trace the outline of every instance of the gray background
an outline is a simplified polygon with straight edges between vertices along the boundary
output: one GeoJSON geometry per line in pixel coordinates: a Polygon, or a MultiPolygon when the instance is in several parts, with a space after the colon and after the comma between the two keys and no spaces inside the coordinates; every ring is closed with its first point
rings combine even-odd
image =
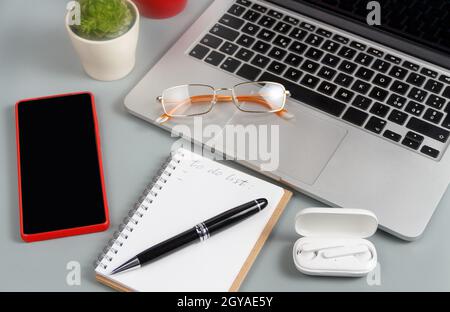
{"type": "MultiPolygon", "coordinates": [[[[63,20],[66,1],[56,0],[1,0],[0,6],[0,222],[0,291],[102,291],[110,289],[94,281],[92,263],[117,226],[168,153],[174,139],[167,133],[128,114],[123,107],[123,99],[129,91],[209,4],[211,0],[190,0],[187,8],[180,16],[165,20],[142,19],[136,67],[132,74],[122,80],[108,83],[94,81],[85,74],[65,32],[63,20]],[[21,241],[19,233],[15,139],[14,105],[19,99],[82,90],[95,93],[101,133],[106,184],[110,207],[111,227],[106,232],[28,244],[21,241]],[[74,260],[81,264],[82,274],[81,286],[70,286],[66,285],[67,263],[74,260]]],[[[377,246],[381,270],[381,286],[369,286],[365,278],[319,278],[302,275],[294,267],[291,254],[293,244],[298,237],[294,230],[294,216],[302,208],[324,205],[297,192],[286,209],[243,284],[241,290],[246,291],[270,290],[275,291],[312,291],[316,290],[335,291],[360,290],[364,291],[397,290],[450,290],[450,248],[448,243],[450,212],[450,194],[445,195],[423,238],[417,242],[407,243],[379,231],[371,240],[377,246]]],[[[61,214],[71,215],[61,206],[61,214]]],[[[70,190],[75,195],[77,190],[70,190]]]]}

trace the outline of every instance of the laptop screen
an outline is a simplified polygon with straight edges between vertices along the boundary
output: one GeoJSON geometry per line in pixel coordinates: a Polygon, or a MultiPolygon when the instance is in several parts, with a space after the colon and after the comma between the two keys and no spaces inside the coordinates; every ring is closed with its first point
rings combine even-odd
{"type": "MultiPolygon", "coordinates": [[[[445,55],[450,55],[450,0],[377,0],[381,7],[381,25],[377,26],[372,26],[383,32],[392,34],[408,40],[445,55]]],[[[358,23],[363,24],[369,27],[366,21],[368,13],[371,11],[366,8],[368,0],[295,0],[291,1],[309,5],[323,10],[334,15],[339,15],[358,23]]],[[[284,1],[272,1],[279,3],[284,1]]]]}

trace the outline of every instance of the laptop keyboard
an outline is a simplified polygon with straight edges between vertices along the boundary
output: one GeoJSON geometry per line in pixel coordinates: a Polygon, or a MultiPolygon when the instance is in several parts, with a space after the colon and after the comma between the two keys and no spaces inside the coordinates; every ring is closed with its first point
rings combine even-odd
{"type": "Polygon", "coordinates": [[[422,66],[398,56],[384,51],[381,47],[371,46],[322,27],[303,18],[292,16],[250,0],[237,0],[208,32],[200,38],[188,52],[190,56],[250,81],[272,81],[282,83],[291,93],[292,98],[398,145],[436,160],[441,157],[447,146],[450,134],[450,76],[422,66]]]}

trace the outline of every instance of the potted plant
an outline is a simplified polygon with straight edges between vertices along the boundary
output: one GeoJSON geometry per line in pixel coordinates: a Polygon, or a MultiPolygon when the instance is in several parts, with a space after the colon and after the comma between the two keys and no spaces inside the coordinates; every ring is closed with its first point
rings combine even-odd
{"type": "Polygon", "coordinates": [[[71,11],[66,16],[66,28],[73,45],[79,56],[84,69],[88,75],[98,80],[109,81],[116,80],[124,77],[130,73],[135,65],[135,57],[139,31],[139,13],[137,8],[133,2],[129,0],[79,0],[77,4],[80,16],[79,23],[71,24],[71,11]]]}

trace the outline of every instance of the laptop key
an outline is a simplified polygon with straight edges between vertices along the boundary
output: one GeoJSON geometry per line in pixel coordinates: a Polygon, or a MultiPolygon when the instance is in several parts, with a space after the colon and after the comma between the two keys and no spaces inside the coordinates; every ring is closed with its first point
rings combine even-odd
{"type": "Polygon", "coordinates": [[[263,29],[258,33],[257,37],[260,39],[262,39],[268,42],[270,42],[274,37],[276,35],[275,32],[269,31],[271,30],[263,29]]]}
{"type": "Polygon", "coordinates": [[[390,63],[387,62],[379,59],[377,59],[372,66],[372,69],[374,69],[383,73],[387,72],[387,71],[390,67],[391,66],[390,63]]]}
{"type": "Polygon", "coordinates": [[[271,45],[262,41],[258,40],[253,46],[252,49],[257,52],[265,54],[263,53],[265,53],[270,49],[271,45]]]}
{"type": "Polygon", "coordinates": [[[440,152],[437,150],[433,148],[426,145],[424,145],[421,149],[421,153],[422,153],[433,158],[437,158],[439,156],[440,152]]]}
{"type": "Polygon", "coordinates": [[[286,23],[280,21],[280,22],[276,23],[278,24],[274,27],[274,30],[280,33],[285,34],[288,32],[289,32],[292,27],[292,26],[286,23]]]}
{"type": "Polygon", "coordinates": [[[350,62],[346,60],[344,60],[341,64],[338,69],[346,73],[351,74],[356,70],[357,66],[355,63],[350,62]]]}
{"type": "Polygon", "coordinates": [[[425,77],[419,74],[415,73],[411,73],[408,77],[406,81],[409,83],[414,84],[412,85],[418,86],[420,87],[424,82],[425,81],[425,77]]]}
{"type": "Polygon", "coordinates": [[[412,117],[407,124],[406,127],[411,130],[419,133],[423,135],[444,143],[446,143],[449,137],[450,133],[450,132],[432,124],[422,120],[415,117],[412,117]]]}
{"type": "Polygon", "coordinates": [[[298,41],[295,41],[290,45],[289,50],[294,52],[298,54],[302,54],[307,48],[308,47],[307,45],[302,43],[298,41]]]}
{"type": "Polygon", "coordinates": [[[239,46],[235,44],[229,42],[225,42],[221,47],[219,50],[220,51],[229,55],[232,55],[238,50],[239,46]]]}
{"type": "Polygon", "coordinates": [[[281,63],[276,61],[271,61],[273,62],[269,65],[268,70],[269,71],[276,74],[281,75],[283,73],[287,66],[281,63]]]}
{"type": "Polygon", "coordinates": [[[239,5],[235,4],[233,5],[232,5],[228,11],[228,13],[232,14],[239,17],[240,16],[245,12],[246,8],[239,5]]]}
{"type": "Polygon", "coordinates": [[[318,46],[324,41],[323,37],[318,36],[314,34],[310,34],[305,40],[305,42],[312,45],[317,47],[318,46]]]}
{"type": "Polygon", "coordinates": [[[318,78],[308,74],[307,75],[306,74],[302,80],[301,79],[301,84],[302,84],[312,89],[316,87],[320,80],[318,78]]]}
{"type": "Polygon", "coordinates": [[[247,0],[238,0],[235,2],[246,7],[249,7],[252,3],[251,1],[247,0]]]}
{"type": "Polygon", "coordinates": [[[196,45],[190,53],[190,55],[198,59],[202,59],[207,55],[210,50],[210,49],[206,47],[199,44],[197,45],[196,45]]]}
{"type": "Polygon", "coordinates": [[[331,81],[337,72],[334,70],[328,67],[324,66],[322,66],[319,71],[317,75],[319,75],[318,76],[331,81]]]}
{"type": "Polygon", "coordinates": [[[401,135],[394,132],[390,130],[386,130],[383,135],[385,137],[395,142],[399,142],[400,141],[402,136],[401,135]]]}
{"type": "MultiPolygon", "coordinates": [[[[299,85],[291,82],[278,76],[265,72],[260,78],[260,80],[265,81],[272,81],[280,83],[284,85],[291,93],[291,98],[304,103],[319,110],[323,111],[329,114],[339,117],[343,112],[346,107],[346,105],[340,102],[299,85]]],[[[306,78],[311,75],[306,75],[302,81],[306,78]]],[[[313,78],[317,79],[317,78],[310,76],[313,78]]]]}
{"type": "Polygon", "coordinates": [[[397,57],[390,54],[387,54],[385,57],[386,60],[396,64],[400,64],[401,63],[401,59],[397,57]]]}
{"type": "Polygon", "coordinates": [[[386,88],[391,82],[392,80],[393,79],[382,74],[377,74],[372,82],[377,85],[386,88]]]}
{"type": "Polygon", "coordinates": [[[294,28],[289,35],[291,37],[298,40],[302,40],[306,36],[308,32],[299,28],[294,28]]]}
{"type": "Polygon", "coordinates": [[[370,111],[373,114],[379,117],[384,117],[388,114],[390,110],[389,106],[376,102],[372,107],[370,111]]]}
{"type": "Polygon", "coordinates": [[[339,73],[337,77],[335,78],[334,82],[340,85],[345,87],[349,87],[352,82],[355,79],[350,76],[342,73],[339,73]]]}
{"type": "Polygon", "coordinates": [[[361,43],[356,41],[352,41],[350,44],[350,46],[359,50],[364,51],[366,49],[366,45],[365,45],[361,43]]]}
{"type": "Polygon", "coordinates": [[[201,43],[212,48],[217,49],[223,42],[223,40],[210,34],[206,34],[200,42],[201,43]]]}
{"type": "Polygon", "coordinates": [[[267,28],[271,28],[276,22],[276,19],[273,18],[268,16],[264,16],[259,20],[258,24],[262,26],[267,28]]]}
{"type": "Polygon", "coordinates": [[[315,26],[312,25],[306,22],[302,22],[299,26],[302,28],[303,28],[312,32],[315,30],[315,26]]]}
{"type": "Polygon", "coordinates": [[[212,51],[205,59],[205,62],[211,64],[215,66],[218,66],[225,57],[225,55],[216,51],[212,51]]]}
{"type": "Polygon", "coordinates": [[[302,61],[303,59],[303,58],[295,54],[291,53],[290,52],[284,61],[284,62],[294,67],[298,67],[302,61]]]}
{"type": "Polygon", "coordinates": [[[450,113],[450,102],[449,102],[444,110],[444,112],[449,113],[450,113]]]}
{"type": "Polygon", "coordinates": [[[225,14],[219,21],[220,23],[225,25],[231,28],[238,30],[244,25],[245,21],[241,19],[236,17],[229,14],[225,14]]]}
{"type": "Polygon", "coordinates": [[[329,95],[333,94],[337,87],[335,84],[330,83],[326,81],[322,81],[322,82],[319,86],[317,90],[322,93],[329,95]]]}
{"type": "Polygon", "coordinates": [[[435,80],[430,79],[429,78],[424,87],[425,90],[438,94],[440,93],[444,86],[444,84],[435,80]]]}
{"type": "Polygon", "coordinates": [[[284,36],[280,35],[278,35],[273,42],[273,44],[284,48],[287,48],[289,44],[290,44],[292,40],[284,36]]]}
{"type": "Polygon", "coordinates": [[[384,53],[381,51],[374,48],[369,48],[367,51],[368,53],[381,58],[382,56],[383,58],[384,53]]]}
{"type": "Polygon", "coordinates": [[[295,82],[297,82],[300,78],[302,76],[302,72],[294,68],[290,67],[283,76],[295,82]]]}
{"type": "Polygon", "coordinates": [[[403,107],[406,103],[407,99],[403,97],[399,96],[395,94],[391,94],[387,102],[388,104],[399,109],[403,108],[403,107]]]}
{"type": "Polygon", "coordinates": [[[406,76],[408,72],[409,71],[403,68],[398,66],[395,66],[390,70],[389,75],[391,76],[398,79],[404,79],[406,76]]]}
{"type": "Polygon", "coordinates": [[[438,74],[438,73],[430,69],[426,68],[422,68],[420,72],[422,74],[432,78],[437,78],[438,74]]]}
{"type": "Polygon", "coordinates": [[[216,24],[210,31],[210,33],[227,40],[229,41],[233,41],[239,36],[239,32],[235,30],[231,29],[220,24],[216,24]]]}
{"type": "Polygon", "coordinates": [[[232,73],[236,71],[238,67],[243,63],[231,57],[229,57],[222,63],[221,68],[227,71],[232,73]]]}
{"type": "Polygon", "coordinates": [[[342,101],[346,103],[349,103],[353,97],[354,97],[355,93],[346,89],[342,88],[340,88],[337,92],[334,97],[337,99],[342,101]]]}
{"type": "Polygon", "coordinates": [[[259,54],[255,56],[251,62],[251,64],[252,64],[261,68],[264,68],[269,64],[270,60],[269,58],[259,54]]]}
{"type": "Polygon", "coordinates": [[[425,110],[425,106],[416,102],[412,101],[409,101],[407,106],[405,108],[405,112],[409,113],[416,116],[420,116],[423,112],[425,110]]]}
{"type": "Polygon", "coordinates": [[[355,63],[356,62],[360,64],[365,66],[369,66],[372,62],[374,59],[373,57],[369,55],[362,52],[361,51],[355,59],[355,63]]]}
{"type": "Polygon", "coordinates": [[[318,61],[322,57],[324,53],[321,51],[311,47],[311,48],[307,49],[309,50],[304,54],[309,58],[318,61]]]}
{"type": "Polygon", "coordinates": [[[254,43],[255,39],[252,37],[248,36],[244,34],[242,34],[238,39],[236,42],[238,44],[245,47],[249,47],[254,43]]]}
{"type": "Polygon", "coordinates": [[[369,81],[373,76],[375,73],[374,71],[367,68],[361,66],[358,70],[355,75],[357,77],[366,80],[364,81],[369,81]]]}
{"type": "Polygon", "coordinates": [[[370,84],[358,79],[353,85],[351,89],[362,94],[366,94],[369,90],[371,86],[370,84]]]}
{"type": "Polygon", "coordinates": [[[450,84],[450,76],[442,75],[439,77],[439,81],[446,82],[444,83],[450,84]]]}
{"type": "Polygon", "coordinates": [[[344,46],[339,50],[338,55],[348,59],[352,59],[355,55],[357,51],[351,48],[344,46]]]}
{"type": "Polygon", "coordinates": [[[331,67],[336,67],[338,63],[339,63],[341,59],[338,57],[331,54],[326,54],[324,58],[323,56],[322,62],[321,60],[322,63],[331,67]]]}
{"type": "Polygon", "coordinates": [[[444,106],[446,101],[445,100],[445,99],[438,96],[432,95],[430,95],[426,102],[426,104],[433,107],[437,109],[442,109],[444,106]]]}
{"type": "Polygon", "coordinates": [[[423,142],[425,138],[421,135],[417,134],[418,133],[412,132],[411,131],[407,133],[405,137],[417,142],[421,143],[423,142]]]}
{"type": "Polygon", "coordinates": [[[257,4],[253,4],[252,9],[253,9],[259,12],[264,13],[268,10],[267,8],[261,5],[257,4]]]}
{"type": "Polygon", "coordinates": [[[340,47],[340,45],[339,44],[335,42],[330,40],[326,40],[324,44],[322,45],[321,49],[326,51],[329,52],[333,53],[337,51],[340,47]]]}
{"type": "Polygon", "coordinates": [[[291,24],[295,26],[299,24],[300,21],[297,19],[290,16],[285,16],[283,20],[286,22],[291,24]]]}
{"type": "Polygon", "coordinates": [[[268,56],[269,56],[273,58],[278,60],[282,60],[287,53],[285,49],[284,51],[283,49],[277,47],[273,47],[269,53],[268,56]]]}
{"type": "Polygon", "coordinates": [[[447,86],[442,95],[443,96],[449,99],[450,99],[450,86],[447,86]]]}
{"type": "Polygon", "coordinates": [[[413,71],[417,71],[419,70],[419,66],[416,64],[412,63],[408,61],[404,61],[402,65],[404,67],[413,71]]]}
{"type": "Polygon", "coordinates": [[[380,134],[384,129],[387,123],[386,121],[377,117],[373,116],[372,116],[366,125],[365,128],[366,129],[377,134],[380,134]]]}
{"type": "Polygon", "coordinates": [[[368,109],[372,102],[372,100],[366,97],[359,95],[357,95],[357,96],[353,102],[352,101],[352,105],[361,109],[366,110],[368,109]]]}
{"type": "Polygon", "coordinates": [[[402,140],[402,145],[406,146],[412,149],[417,150],[420,146],[421,143],[420,143],[409,138],[405,137],[403,141],[402,140]]]}
{"type": "Polygon", "coordinates": [[[244,61],[248,61],[253,57],[254,53],[254,52],[251,51],[244,48],[242,48],[236,53],[235,57],[239,59],[244,61]]]}
{"type": "Polygon", "coordinates": [[[425,113],[423,117],[426,120],[432,122],[436,124],[440,122],[444,116],[444,114],[433,109],[429,108],[425,113]]]}
{"type": "Polygon", "coordinates": [[[334,40],[338,42],[343,44],[347,44],[349,41],[349,39],[345,37],[338,35],[334,35],[333,37],[333,41],[334,40]]]}
{"type": "Polygon", "coordinates": [[[391,112],[391,113],[388,118],[388,120],[400,125],[403,125],[408,117],[408,115],[407,114],[395,109],[391,112]]]}
{"type": "Polygon", "coordinates": [[[270,10],[268,13],[268,15],[275,18],[280,19],[283,17],[283,14],[279,12],[274,10],[270,10]]]}
{"type": "Polygon", "coordinates": [[[320,65],[317,63],[309,60],[305,60],[302,65],[301,68],[301,69],[306,71],[310,73],[315,73],[320,65]]]}
{"type": "Polygon", "coordinates": [[[409,98],[416,101],[421,102],[423,102],[426,97],[428,94],[427,92],[422,90],[415,87],[413,88],[412,88],[408,95],[409,98]]]}
{"type": "Polygon", "coordinates": [[[342,119],[347,121],[358,126],[362,126],[369,116],[369,114],[367,113],[352,107],[349,107],[343,116],[342,119]]]}
{"type": "Polygon", "coordinates": [[[244,64],[237,72],[236,74],[241,77],[250,81],[255,81],[261,72],[261,70],[253,66],[246,64],[244,64]]]}
{"type": "Polygon", "coordinates": [[[409,87],[410,86],[405,83],[401,82],[397,80],[391,85],[390,90],[395,92],[401,95],[405,95],[409,88],[409,87]]]}
{"type": "Polygon", "coordinates": [[[318,34],[325,37],[329,38],[333,35],[332,34],[331,32],[321,28],[320,28],[315,32],[318,34]]]}
{"type": "Polygon", "coordinates": [[[388,94],[388,91],[385,90],[378,87],[373,87],[373,88],[369,95],[372,98],[376,100],[381,101],[381,102],[385,100],[388,94]]]}
{"type": "Polygon", "coordinates": [[[242,33],[243,32],[250,35],[255,35],[260,29],[260,27],[252,23],[249,22],[248,21],[242,29],[242,33]]]}
{"type": "Polygon", "coordinates": [[[255,22],[260,18],[261,14],[257,12],[252,10],[248,10],[243,16],[242,18],[251,22],[255,22]]]}
{"type": "Polygon", "coordinates": [[[443,127],[447,129],[450,129],[450,114],[447,114],[442,124],[443,127]]]}

